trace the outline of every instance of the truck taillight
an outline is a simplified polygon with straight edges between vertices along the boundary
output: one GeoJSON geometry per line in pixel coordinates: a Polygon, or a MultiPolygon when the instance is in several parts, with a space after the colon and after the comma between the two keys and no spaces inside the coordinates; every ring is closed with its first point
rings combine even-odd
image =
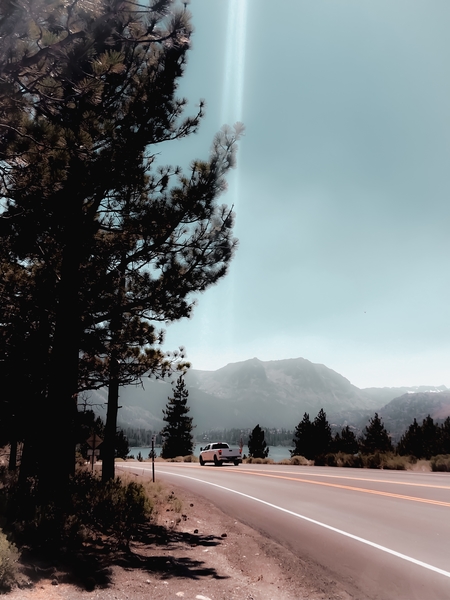
{"type": "Polygon", "coordinates": [[[223,454],[222,453],[222,451],[220,448],[219,450],[219,455],[223,454]]]}
{"type": "Polygon", "coordinates": [[[242,448],[239,448],[239,452],[241,455],[242,451],[242,448]]]}

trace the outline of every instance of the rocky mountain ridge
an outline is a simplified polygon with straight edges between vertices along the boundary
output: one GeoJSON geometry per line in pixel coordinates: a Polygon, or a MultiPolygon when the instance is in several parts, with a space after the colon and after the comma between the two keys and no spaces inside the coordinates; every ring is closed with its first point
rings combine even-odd
{"type": "MultiPolygon", "coordinates": [[[[239,428],[252,428],[258,423],[263,427],[294,429],[307,411],[313,419],[322,407],[337,426],[370,418],[376,410],[382,414],[383,407],[395,398],[414,391],[418,388],[373,388],[361,389],[351,384],[349,380],[324,365],[314,363],[302,358],[273,361],[264,361],[254,358],[246,361],[229,364],[215,371],[190,370],[186,376],[186,383],[189,390],[189,406],[197,428],[196,433],[212,429],[239,428]]],[[[119,422],[122,426],[158,430],[164,425],[162,412],[173,391],[169,382],[147,379],[142,386],[128,386],[121,389],[120,400],[119,422]]],[[[91,401],[96,404],[96,412],[104,416],[105,411],[106,391],[94,392],[91,401]]],[[[423,386],[427,391],[431,390],[437,396],[448,391],[446,387],[423,386]]]]}

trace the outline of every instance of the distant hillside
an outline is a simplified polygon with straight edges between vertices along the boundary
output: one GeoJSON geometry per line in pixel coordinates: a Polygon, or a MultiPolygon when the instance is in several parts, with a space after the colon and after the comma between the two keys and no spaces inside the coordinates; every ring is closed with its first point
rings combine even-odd
{"type": "Polygon", "coordinates": [[[384,406],[392,400],[409,393],[437,392],[448,391],[445,385],[433,386],[389,387],[377,388],[373,387],[369,388],[364,388],[361,390],[365,395],[370,397],[379,407],[384,406]]]}
{"type": "MultiPolygon", "coordinates": [[[[346,378],[321,364],[316,364],[302,358],[273,361],[264,361],[254,358],[243,362],[233,363],[215,371],[190,370],[186,376],[186,381],[189,392],[189,403],[197,434],[209,429],[252,428],[258,423],[263,427],[294,429],[307,411],[313,419],[322,407],[326,411],[330,421],[338,427],[349,424],[363,427],[369,418],[399,394],[414,388],[372,388],[362,390],[351,384],[346,378]]],[[[142,386],[128,386],[120,390],[120,401],[119,422],[122,426],[137,427],[159,431],[163,426],[163,410],[173,389],[168,382],[147,379],[142,386]]],[[[106,391],[92,392],[91,402],[97,404],[96,411],[104,417],[106,412],[106,391]]]]}
{"type": "Polygon", "coordinates": [[[339,409],[370,408],[375,407],[373,402],[341,375],[321,364],[315,364],[302,358],[264,362],[255,358],[242,362],[230,364],[216,371],[190,371],[186,379],[190,391],[199,390],[216,399],[211,405],[216,411],[226,407],[226,414],[233,414],[236,427],[254,427],[256,419],[261,426],[294,428],[307,411],[314,418],[321,407],[328,411],[339,409]]]}
{"type": "Polygon", "coordinates": [[[387,430],[390,432],[394,440],[397,441],[415,418],[420,425],[429,414],[435,421],[444,419],[450,416],[450,391],[433,392],[406,393],[399,397],[394,399],[381,409],[379,413],[383,420],[387,430]]]}

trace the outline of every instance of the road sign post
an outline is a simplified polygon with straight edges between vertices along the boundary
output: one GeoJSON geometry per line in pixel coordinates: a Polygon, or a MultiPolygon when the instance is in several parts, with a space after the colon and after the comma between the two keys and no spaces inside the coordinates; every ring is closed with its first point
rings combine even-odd
{"type": "Polygon", "coordinates": [[[151,450],[152,458],[152,478],[153,484],[155,481],[155,465],[154,467],[155,459],[155,453],[154,449],[155,437],[153,434],[152,438],[151,443],[152,441],[152,452],[151,450]]]}
{"type": "Polygon", "coordinates": [[[99,435],[94,432],[87,440],[87,444],[90,446],[91,450],[88,450],[88,454],[91,458],[91,470],[93,471],[94,467],[95,457],[99,455],[100,451],[96,449],[102,444],[103,440],[99,435]]]}

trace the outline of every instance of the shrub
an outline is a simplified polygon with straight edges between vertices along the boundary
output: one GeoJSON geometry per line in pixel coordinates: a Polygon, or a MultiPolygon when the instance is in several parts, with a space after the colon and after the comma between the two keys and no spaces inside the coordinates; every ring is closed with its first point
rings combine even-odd
{"type": "Polygon", "coordinates": [[[17,573],[17,565],[16,565],[19,555],[17,549],[13,544],[9,542],[5,534],[0,529],[0,590],[6,591],[10,590],[11,586],[15,582],[17,573]]]}
{"type": "Polygon", "coordinates": [[[263,459],[259,458],[251,457],[250,456],[244,460],[245,464],[263,464],[263,459]]]}
{"type": "Polygon", "coordinates": [[[105,483],[87,471],[81,471],[70,481],[69,500],[64,507],[58,502],[40,503],[38,497],[35,481],[29,480],[27,488],[15,486],[11,491],[8,506],[8,517],[18,543],[30,545],[33,549],[53,552],[63,547],[75,552],[86,539],[96,532],[109,536],[110,542],[126,546],[139,526],[150,518],[153,507],[142,485],[135,482],[124,483],[120,477],[105,483]]]}
{"type": "Polygon", "coordinates": [[[430,461],[431,470],[434,472],[446,472],[450,471],[450,455],[436,455],[431,458],[430,461]]]}
{"type": "Polygon", "coordinates": [[[312,463],[310,462],[312,461],[308,461],[305,457],[297,455],[290,457],[288,464],[295,465],[306,466],[312,463]]]}
{"type": "Polygon", "coordinates": [[[183,461],[188,463],[195,462],[199,462],[199,460],[197,456],[193,455],[188,455],[183,457],[183,461]]]}
{"type": "Polygon", "coordinates": [[[354,468],[362,468],[365,466],[361,454],[348,454],[339,452],[336,456],[337,466],[341,467],[354,468]]]}
{"type": "Polygon", "coordinates": [[[382,464],[382,469],[393,470],[406,470],[410,466],[412,457],[396,455],[392,454],[388,454],[383,457],[382,464]]]}
{"type": "Polygon", "coordinates": [[[382,468],[382,461],[381,456],[379,452],[375,452],[374,454],[368,454],[363,456],[364,466],[371,469],[378,469],[382,468]]]}
{"type": "Polygon", "coordinates": [[[314,460],[314,465],[317,466],[330,466],[334,467],[338,466],[337,463],[337,459],[335,454],[331,453],[326,453],[328,454],[322,454],[317,456],[314,460]]]}

